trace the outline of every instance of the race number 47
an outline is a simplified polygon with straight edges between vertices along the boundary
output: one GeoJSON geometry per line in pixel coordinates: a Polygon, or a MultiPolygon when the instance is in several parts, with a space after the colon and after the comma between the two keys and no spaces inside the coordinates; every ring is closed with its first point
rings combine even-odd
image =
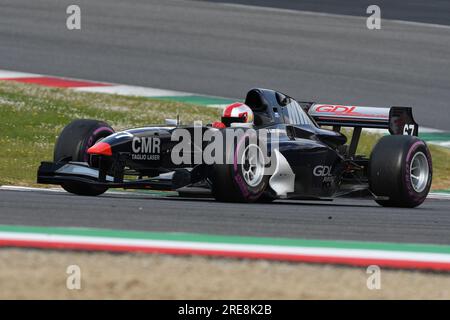
{"type": "Polygon", "coordinates": [[[414,133],[414,124],[406,124],[403,129],[403,135],[413,135],[414,133]]]}

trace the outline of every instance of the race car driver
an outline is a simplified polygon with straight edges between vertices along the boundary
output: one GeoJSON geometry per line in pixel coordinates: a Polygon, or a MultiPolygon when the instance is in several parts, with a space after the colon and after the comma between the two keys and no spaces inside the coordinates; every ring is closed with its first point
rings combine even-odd
{"type": "Polygon", "coordinates": [[[222,116],[221,121],[217,121],[212,123],[212,127],[217,128],[224,128],[232,126],[232,123],[247,124],[244,126],[252,126],[253,124],[254,116],[253,112],[250,107],[245,104],[240,102],[236,102],[227,106],[224,110],[222,116]]]}

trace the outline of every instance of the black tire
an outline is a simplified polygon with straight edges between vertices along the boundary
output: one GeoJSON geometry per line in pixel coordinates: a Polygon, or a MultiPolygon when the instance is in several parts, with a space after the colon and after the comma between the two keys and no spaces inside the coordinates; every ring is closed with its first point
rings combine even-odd
{"type": "Polygon", "coordinates": [[[71,193],[78,195],[85,196],[97,196],[102,194],[106,192],[108,189],[107,187],[89,185],[85,183],[68,182],[66,183],[61,184],[61,187],[68,192],[71,193]]]}
{"type": "MultiPolygon", "coordinates": [[[[249,146],[246,142],[246,137],[245,135],[237,145],[231,158],[232,160],[232,164],[215,164],[213,167],[211,179],[212,185],[212,194],[216,200],[224,202],[256,202],[264,196],[267,189],[268,189],[270,176],[268,175],[263,175],[260,181],[255,181],[254,185],[249,184],[244,176],[245,165],[237,160],[249,146]]],[[[259,148],[256,150],[261,150],[257,145],[253,144],[251,148],[259,148]]]]}
{"type": "MultiPolygon", "coordinates": [[[[99,140],[114,133],[114,130],[105,122],[87,119],[79,119],[72,122],[63,129],[57,140],[54,151],[54,162],[56,162],[67,159],[71,161],[84,162],[89,162],[90,158],[87,150],[99,140]]],[[[67,191],[78,195],[95,196],[102,194],[107,191],[107,187],[96,186],[80,183],[71,182],[60,185],[67,191]]]]}
{"type": "Polygon", "coordinates": [[[375,146],[370,157],[369,172],[369,182],[371,191],[378,196],[390,198],[387,200],[376,200],[377,203],[386,207],[406,207],[410,208],[415,207],[423,203],[429,192],[432,180],[432,159],[428,148],[424,141],[412,136],[402,135],[383,136],[375,146]],[[419,167],[424,169],[415,169],[424,174],[419,174],[422,179],[418,179],[413,176],[417,171],[411,172],[413,161],[415,165],[419,161],[421,165],[419,167]]]}
{"type": "Polygon", "coordinates": [[[256,203],[271,203],[277,199],[277,197],[275,196],[273,191],[267,190],[257,199],[256,203]]]}

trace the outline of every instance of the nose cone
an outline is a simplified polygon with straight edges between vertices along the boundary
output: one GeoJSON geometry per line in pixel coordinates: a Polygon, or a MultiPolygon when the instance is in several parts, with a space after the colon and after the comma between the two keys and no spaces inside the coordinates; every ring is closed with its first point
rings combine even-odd
{"type": "Polygon", "coordinates": [[[111,156],[112,154],[111,145],[105,142],[98,142],[87,150],[88,155],[89,154],[102,155],[107,156],[111,156]]]}

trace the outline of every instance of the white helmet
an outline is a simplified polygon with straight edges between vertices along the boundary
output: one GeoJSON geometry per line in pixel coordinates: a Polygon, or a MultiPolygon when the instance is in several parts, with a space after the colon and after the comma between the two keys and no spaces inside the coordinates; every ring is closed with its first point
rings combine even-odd
{"type": "Polygon", "coordinates": [[[226,107],[223,112],[222,118],[222,122],[228,127],[233,123],[244,123],[253,124],[254,117],[253,112],[250,107],[243,103],[237,102],[226,107]]]}

